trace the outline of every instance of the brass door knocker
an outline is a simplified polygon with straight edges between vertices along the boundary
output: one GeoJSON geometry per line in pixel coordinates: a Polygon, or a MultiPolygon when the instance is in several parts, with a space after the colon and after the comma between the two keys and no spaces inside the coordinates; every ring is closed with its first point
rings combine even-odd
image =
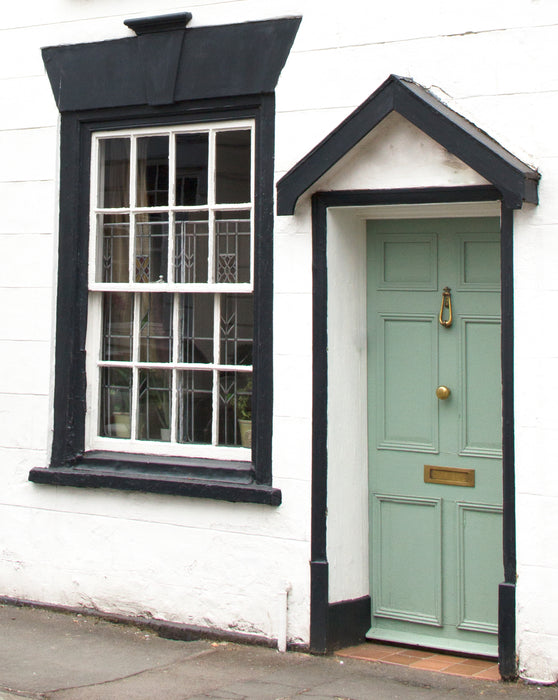
{"type": "Polygon", "coordinates": [[[452,311],[451,294],[451,290],[449,287],[445,287],[443,291],[442,302],[439,315],[439,322],[443,327],[448,328],[452,325],[453,319],[452,311]],[[448,311],[448,317],[446,321],[443,317],[445,309],[449,310],[448,311]]]}

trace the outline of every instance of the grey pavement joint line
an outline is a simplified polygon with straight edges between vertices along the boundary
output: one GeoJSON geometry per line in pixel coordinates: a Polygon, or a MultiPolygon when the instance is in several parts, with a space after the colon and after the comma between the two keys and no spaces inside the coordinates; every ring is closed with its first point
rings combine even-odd
{"type": "Polygon", "coordinates": [[[43,692],[35,693],[27,691],[19,691],[16,689],[4,686],[0,686],[0,700],[13,700],[13,698],[34,699],[40,700],[46,697],[43,692]]]}
{"type": "Polygon", "coordinates": [[[212,648],[199,651],[189,656],[184,659],[176,660],[168,664],[160,666],[156,665],[142,670],[103,681],[73,686],[60,687],[37,695],[33,695],[30,697],[47,698],[54,694],[58,693],[67,692],[84,688],[91,688],[111,685],[128,679],[155,672],[163,671],[183,662],[192,660],[202,656],[215,653],[215,649],[212,648]]]}

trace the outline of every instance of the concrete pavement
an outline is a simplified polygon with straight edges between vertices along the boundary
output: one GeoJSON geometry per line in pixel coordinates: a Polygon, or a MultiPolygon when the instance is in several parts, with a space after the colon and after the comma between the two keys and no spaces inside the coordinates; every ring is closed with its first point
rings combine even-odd
{"type": "Polygon", "coordinates": [[[201,640],[186,642],[164,639],[138,628],[115,624],[87,616],[0,605],[0,700],[23,698],[66,700],[206,700],[210,698],[224,700],[308,698],[314,700],[410,700],[460,698],[521,698],[558,699],[558,688],[499,683],[448,676],[396,666],[336,657],[318,657],[296,652],[280,653],[273,649],[201,640]]]}

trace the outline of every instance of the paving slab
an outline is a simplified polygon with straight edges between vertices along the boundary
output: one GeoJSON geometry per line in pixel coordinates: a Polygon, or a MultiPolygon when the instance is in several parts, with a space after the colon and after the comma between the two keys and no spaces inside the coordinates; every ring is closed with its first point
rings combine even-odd
{"type": "Polygon", "coordinates": [[[0,626],[2,642],[0,646],[0,688],[15,689],[21,692],[42,692],[106,682],[133,675],[149,669],[164,667],[207,649],[207,644],[203,642],[184,643],[163,639],[133,627],[117,625],[84,615],[69,615],[31,608],[22,608],[0,605],[0,626]]]}
{"type": "Polygon", "coordinates": [[[114,624],[84,615],[74,615],[32,608],[22,608],[0,605],[0,700],[30,699],[37,700],[406,700],[458,700],[462,698],[482,698],[486,700],[505,698],[533,698],[558,700],[558,688],[494,682],[443,675],[430,671],[349,658],[315,656],[292,652],[282,654],[273,649],[202,640],[186,642],[167,640],[134,627],[114,624]]]}

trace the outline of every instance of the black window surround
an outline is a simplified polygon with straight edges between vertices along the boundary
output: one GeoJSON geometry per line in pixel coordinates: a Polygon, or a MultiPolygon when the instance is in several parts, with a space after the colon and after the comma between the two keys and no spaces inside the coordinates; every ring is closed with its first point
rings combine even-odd
{"type": "Polygon", "coordinates": [[[43,58],[61,118],[59,246],[53,440],[50,467],[32,469],[28,478],[35,483],[87,487],[100,487],[275,505],[281,504],[281,490],[272,487],[271,460],[272,415],[273,169],[275,101],[273,92],[300,23],[299,17],[231,25],[185,29],[191,14],[179,14],[125,21],[138,36],[115,40],[43,49],[43,58]],[[88,299],[87,279],[89,227],[88,216],[92,133],[99,131],[235,120],[253,118],[255,125],[255,177],[254,324],[253,437],[251,462],[194,459],[108,452],[85,452],[86,381],[85,352],[88,299]]]}

